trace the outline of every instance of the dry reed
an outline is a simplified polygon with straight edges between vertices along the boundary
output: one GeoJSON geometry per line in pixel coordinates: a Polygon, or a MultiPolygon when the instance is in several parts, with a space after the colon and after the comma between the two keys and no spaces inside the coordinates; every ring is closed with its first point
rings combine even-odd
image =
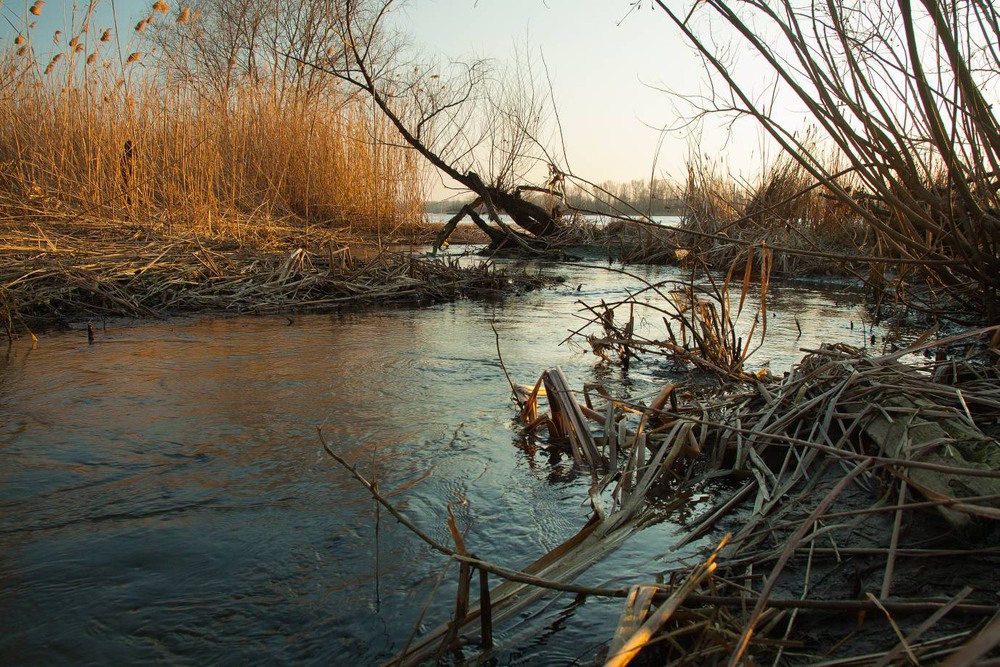
{"type": "Polygon", "coordinates": [[[74,217],[63,221],[49,219],[44,223],[0,223],[0,326],[9,337],[42,326],[65,325],[100,317],[144,318],[195,312],[249,313],[258,314],[328,310],[351,305],[397,302],[423,303],[467,297],[495,297],[514,289],[541,286],[543,278],[505,272],[492,266],[462,267],[450,259],[429,260],[360,243],[349,245],[342,234],[312,234],[312,250],[300,245],[303,233],[300,223],[251,228],[258,234],[254,242],[243,247],[225,238],[204,238],[188,232],[170,234],[163,228],[158,232],[99,219],[74,217]]]}
{"type": "MultiPolygon", "coordinates": [[[[344,275],[342,266],[309,273],[308,264],[322,264],[330,249],[386,244],[420,232],[423,196],[419,170],[412,153],[396,146],[391,126],[358,98],[341,95],[334,85],[308,88],[297,76],[237,77],[222,96],[207,72],[178,73],[177,64],[191,55],[185,49],[200,38],[199,15],[183,7],[170,22],[166,3],[157,3],[130,35],[116,35],[114,29],[88,25],[93,5],[84,6],[48,46],[29,23],[0,52],[0,252],[3,256],[1,317],[9,336],[26,327],[101,315],[142,316],[204,308],[261,311],[384,298],[435,298],[460,292],[471,277],[448,274],[426,281],[417,262],[383,257],[384,269],[367,271],[359,280],[334,286],[344,275]],[[156,46],[170,30],[181,36],[174,51],[156,46]]],[[[41,1],[30,8],[37,17],[44,9],[41,1]]]]}
{"type": "MultiPolygon", "coordinates": [[[[848,257],[871,255],[873,250],[860,217],[823,187],[796,161],[783,155],[769,163],[755,182],[740,183],[733,177],[720,174],[720,166],[700,159],[690,162],[686,196],[688,208],[681,228],[687,233],[675,237],[674,242],[688,248],[714,267],[730,266],[747,245],[766,245],[775,249],[773,269],[781,273],[797,275],[807,274],[850,273],[859,267],[848,257]]],[[[823,159],[829,172],[840,174],[840,185],[852,191],[858,183],[841,166],[843,160],[828,152],[823,159]]]]}
{"type": "MultiPolygon", "coordinates": [[[[331,88],[326,95],[313,94],[287,80],[238,79],[222,100],[204,79],[177,77],[169,66],[187,54],[159,52],[146,34],[115,37],[111,28],[85,32],[76,16],[69,45],[47,47],[30,25],[0,52],[3,89],[0,102],[0,215],[11,218],[29,216],[36,221],[78,213],[146,226],[165,225],[172,231],[245,240],[254,237],[253,229],[296,216],[312,224],[377,235],[420,220],[422,191],[417,165],[409,152],[393,147],[393,134],[387,123],[356,98],[344,97],[331,88]],[[114,47],[119,40],[124,55],[120,59],[114,47]]],[[[164,3],[157,3],[143,25],[160,25],[164,3]]],[[[176,21],[190,28],[190,13],[180,12],[176,21]]]]}
{"type": "Polygon", "coordinates": [[[647,355],[668,358],[675,366],[697,368],[717,377],[721,382],[752,379],[758,377],[745,369],[746,362],[763,341],[768,325],[767,303],[772,263],[772,250],[765,245],[755,248],[741,248],[723,278],[717,279],[697,255],[692,261],[694,270],[687,280],[668,279],[654,284],[632,274],[627,275],[645,284],[619,301],[595,305],[579,302],[589,316],[584,316],[586,323],[570,335],[584,337],[594,354],[606,361],[616,360],[627,370],[632,359],[647,355]],[[664,326],[656,338],[657,329],[648,326],[642,333],[637,330],[636,321],[661,321],[664,326]],[[584,333],[590,325],[600,325],[602,335],[584,333]],[[623,311],[628,313],[627,318],[618,317],[623,311]],[[696,280],[697,271],[705,277],[696,280]]]}
{"type": "Polygon", "coordinates": [[[891,291],[899,303],[941,319],[965,323],[995,323],[1000,313],[1000,255],[996,231],[1000,206],[1000,132],[991,103],[1000,52],[982,46],[995,43],[1000,30],[992,5],[973,3],[968,13],[952,11],[943,3],[872,2],[860,13],[855,3],[832,0],[819,9],[815,3],[793,0],[700,3],[685,15],[661,0],[653,2],[696,50],[719,85],[699,108],[704,114],[723,108],[728,115],[755,119],[767,137],[865,225],[878,255],[897,261],[891,291]],[[808,116],[813,132],[797,133],[774,114],[774,100],[787,96],[808,116]],[[845,183],[842,170],[832,171],[817,146],[835,146],[852,179],[845,183]],[[754,91],[764,70],[773,82],[773,97],[758,97],[754,91]],[[764,68],[742,66],[732,54],[743,49],[764,68]]]}
{"type": "MultiPolygon", "coordinates": [[[[993,576],[1000,550],[989,541],[1000,518],[1000,446],[996,438],[1000,416],[1000,328],[993,327],[874,358],[841,344],[814,351],[783,380],[757,384],[707,404],[694,399],[680,406],[676,387],[666,387],[649,405],[607,398],[606,408],[572,397],[563,386],[550,385],[551,420],[539,415],[540,390],[525,393],[520,412],[534,430],[546,425],[575,449],[588,440],[600,451],[580,459],[592,472],[592,519],[574,536],[520,572],[473,557],[464,543],[456,550],[434,542],[374,491],[376,498],[435,549],[472,569],[507,580],[470,605],[467,588],[452,620],[413,643],[389,664],[417,665],[453,650],[469,651],[479,644],[483,656],[496,655],[494,625],[511,622],[530,605],[557,591],[626,599],[619,628],[607,627],[608,665],[624,665],[640,654],[648,663],[692,665],[777,664],[886,665],[955,659],[957,665],[995,650],[998,604],[993,576]],[[574,578],[649,523],[664,516],[663,504],[648,502],[655,495],[673,497],[672,508],[684,508],[686,498],[714,487],[718,503],[687,522],[674,544],[661,545],[665,554],[697,542],[707,553],[702,562],[679,561],[654,574],[658,581],[625,589],[579,585],[574,578]],[[925,364],[902,363],[920,353],[940,358],[925,364]],[[591,418],[595,434],[579,421],[591,418]]],[[[355,469],[329,449],[329,453],[365,484],[355,469]]],[[[542,377],[560,377],[557,369],[542,377]]]]}

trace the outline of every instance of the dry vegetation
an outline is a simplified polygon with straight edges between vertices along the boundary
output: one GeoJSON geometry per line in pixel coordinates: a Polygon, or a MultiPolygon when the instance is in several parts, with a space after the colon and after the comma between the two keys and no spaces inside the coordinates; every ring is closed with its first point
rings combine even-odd
{"type": "Polygon", "coordinates": [[[461,267],[453,260],[431,260],[364,245],[343,245],[341,236],[326,236],[325,246],[320,246],[317,234],[312,252],[301,247],[302,227],[272,223],[261,229],[252,243],[203,239],[191,233],[172,234],[162,229],[155,232],[94,218],[64,222],[49,220],[42,224],[16,226],[0,223],[5,261],[0,267],[0,327],[8,337],[40,327],[60,325],[102,317],[144,318],[204,312],[268,314],[334,309],[349,306],[392,303],[423,303],[467,297],[499,297],[515,289],[529,289],[543,285],[543,279],[521,273],[514,275],[490,266],[475,268],[461,267]]]}
{"type": "Polygon", "coordinates": [[[141,223],[164,224],[204,235],[223,234],[236,239],[247,238],[247,226],[293,215],[324,225],[372,230],[415,218],[421,201],[418,174],[407,152],[385,146],[391,135],[387,125],[356,99],[339,94],[335,86],[311,91],[284,79],[237,76],[223,98],[208,73],[179,76],[170,64],[189,55],[183,52],[163,53],[149,33],[155,30],[195,33],[191,24],[205,19],[189,12],[172,17],[155,10],[128,36],[89,23],[89,11],[77,17],[73,29],[55,37],[35,34],[31,24],[0,53],[4,79],[0,107],[4,121],[0,128],[0,205],[6,216],[61,216],[82,212],[141,223]]]}
{"type": "MultiPolygon", "coordinates": [[[[643,287],[624,301],[590,309],[604,333],[588,340],[595,353],[627,366],[641,351],[743,383],[705,403],[670,384],[646,404],[574,394],[557,368],[518,398],[526,431],[544,430],[592,474],[592,518],[577,536],[520,572],[477,560],[451,519],[455,549],[433,541],[399,514],[371,484],[328,448],[397,518],[461,567],[454,619],[406,647],[399,664],[417,664],[474,643],[490,651],[493,630],[554,590],[627,599],[620,627],[608,637],[608,664],[624,664],[643,651],[650,660],[683,664],[840,660],[839,664],[887,664],[902,658],[969,663],[997,645],[995,582],[971,580],[994,568],[1000,555],[994,543],[1000,508],[997,437],[1000,420],[1000,336],[995,328],[970,335],[958,354],[953,340],[914,346],[934,362],[903,364],[903,352],[874,359],[840,344],[817,350],[782,380],[747,373],[745,362],[766,330],[770,271],[812,272],[835,261],[850,271],[861,254],[874,256],[863,271],[871,286],[941,314],[996,321],[998,176],[1000,161],[995,119],[956,67],[967,114],[950,122],[956,146],[949,150],[940,137],[911,136],[899,129],[924,126],[883,117],[861,123],[870,136],[843,141],[835,154],[775,129],[790,150],[755,183],[737,184],[714,164],[694,160],[687,179],[687,225],[679,238],[648,231],[632,237],[633,261],[679,260],[698,268],[725,267],[727,276],[643,287]],[[720,501],[670,547],[710,538],[704,561],[659,572],[662,581],[627,589],[592,588],[572,579],[658,516],[654,496],[679,506],[711,484],[720,501]],[[663,297],[651,307],[666,326],[659,341],[636,335],[633,303],[646,290],[663,297]],[[944,573],[959,562],[970,580],[950,581],[927,594],[921,572],[944,573]],[[481,576],[479,605],[469,604],[472,572],[481,576]],[[853,622],[830,626],[829,615],[847,613],[853,622]],[[549,415],[538,412],[541,395],[549,398],[549,415]],[[488,574],[507,581],[490,590],[488,574]]],[[[0,52],[0,254],[0,322],[9,336],[40,324],[104,315],[142,317],[189,311],[274,312],[361,302],[449,298],[510,288],[508,277],[405,256],[351,250],[366,238],[386,242],[419,217],[422,193],[413,154],[392,145],[399,126],[301,64],[326,52],[318,32],[288,70],[276,61],[265,77],[229,58],[218,71],[200,70],[211,30],[200,31],[196,12],[158,2],[129,37],[89,24],[89,10],[65,34],[39,39],[30,24],[0,52]]],[[[852,85],[838,79],[840,97],[859,116],[885,114],[874,95],[851,99],[852,85]]],[[[859,132],[851,121],[831,119],[829,134],[859,132]]],[[[366,68],[356,86],[381,100],[366,68]]],[[[707,2],[724,18],[742,26],[726,3],[707,2]]],[[[745,5],[773,17],[769,4],[750,0],[745,5]]],[[[485,195],[507,194],[470,177],[485,195]]],[[[929,94],[917,80],[914,99],[929,94]]],[[[924,100],[924,115],[940,115],[924,100]]]]}
{"type": "MultiPolygon", "coordinates": [[[[683,664],[806,663],[828,660],[833,664],[896,664],[907,659],[940,660],[953,655],[985,655],[995,643],[997,605],[991,573],[1000,554],[993,541],[1000,507],[997,432],[1000,416],[997,388],[1000,334],[995,328],[954,339],[913,345],[908,351],[874,358],[841,344],[814,351],[784,380],[757,384],[722,401],[713,396],[710,403],[676,397],[679,387],[668,387],[647,405],[618,402],[577,404],[568,390],[552,384],[547,396],[551,407],[550,436],[582,450],[587,442],[600,454],[591,464],[600,469],[607,455],[612,471],[595,477],[595,487],[612,489],[610,506],[595,508],[602,524],[621,525],[655,509],[635,498],[657,496],[681,507],[688,494],[714,479],[729,478],[732,484],[710,509],[688,523],[671,550],[698,539],[721,546],[702,563],[679,566],[661,575],[671,583],[640,586],[614,594],[629,597],[619,630],[610,644],[607,664],[624,665],[642,650],[655,661],[683,664]],[[901,360],[914,352],[938,359],[923,364],[901,360]],[[576,420],[557,418],[566,412],[578,415],[576,420]],[[595,422],[592,436],[584,420],[595,422]]],[[[576,546],[559,557],[570,564],[582,555],[576,546]]]]}
{"type": "MultiPolygon", "coordinates": [[[[718,87],[701,110],[751,118],[799,169],[865,225],[875,257],[870,282],[878,300],[886,293],[909,307],[962,322],[997,321],[1000,262],[997,233],[1000,209],[1000,123],[989,100],[994,96],[1000,53],[991,48],[1000,32],[995,5],[977,0],[960,7],[934,2],[871,2],[864,12],[847,2],[816,3],[797,0],[700,3],[686,16],[660,0],[654,2],[701,55],[718,87]],[[762,66],[773,80],[775,97],[806,111],[815,131],[799,134],[772,116],[773,105],[753,93],[762,66]],[[831,161],[827,147],[837,152],[831,161]]],[[[781,202],[785,187],[758,189],[768,207],[781,202]]],[[[787,181],[783,169],[774,176],[787,181]]]]}
{"type": "Polygon", "coordinates": [[[413,665],[455,657],[472,662],[504,659],[495,645],[495,626],[517,642],[516,626],[558,592],[575,594],[574,609],[589,595],[626,599],[617,631],[608,627],[606,664],[826,664],[830,665],[995,664],[1000,653],[1000,617],[995,580],[1000,502],[1000,365],[998,217],[1000,210],[1000,130],[989,100],[996,91],[998,14],[991,3],[827,2],[788,0],[717,0],[679,5],[653,0],[700,53],[713,75],[714,109],[757,119],[783,152],[757,183],[738,183],[711,164],[692,163],[687,192],[689,265],[729,270],[718,285],[700,271],[686,283],[645,285],[621,302],[588,307],[604,335],[589,337],[594,352],[627,368],[638,352],[664,354],[677,364],[713,371],[726,389],[706,395],[670,384],[646,401],[622,400],[591,384],[574,393],[559,368],[546,371],[535,386],[514,389],[527,437],[546,429],[549,447],[566,450],[589,480],[590,518],[577,534],[520,571],[480,560],[449,516],[453,547],[434,540],[402,516],[357,469],[327,448],[398,519],[459,566],[456,603],[450,621],[418,637],[419,625],[392,664],[413,665]],[[767,326],[766,295],[770,270],[813,270],[833,263],[862,274],[878,303],[886,296],[941,321],[994,325],[941,340],[935,326],[908,349],[875,358],[843,344],[822,345],[782,379],[747,374],[743,364],[767,326]],[[696,492],[713,496],[713,508],[683,525],[675,543],[660,545],[665,555],[689,545],[701,553],[700,563],[671,560],[637,587],[587,586],[578,577],[649,523],[689,505],[696,492]],[[739,45],[771,70],[779,86],[811,114],[818,133],[797,134],[768,115],[776,98],[758,94],[759,67],[742,88],[737,75],[739,45]],[[652,290],[663,298],[646,306],[665,321],[666,334],[658,340],[637,336],[635,305],[652,290]],[[760,278],[759,307],[744,311],[750,283],[760,278]],[[479,601],[471,590],[478,574],[479,601]]]}
{"type": "MultiPolygon", "coordinates": [[[[91,261],[65,271],[67,289],[91,271],[93,283],[162,254],[160,262],[175,261],[180,248],[192,248],[186,289],[197,290],[197,249],[237,257],[252,251],[287,254],[289,245],[325,256],[327,247],[387,242],[420,233],[422,194],[419,171],[412,152],[393,146],[394,130],[361,99],[343,94],[334,83],[306,79],[300,71],[247,74],[230,58],[221,72],[198,54],[218,38],[218,25],[187,7],[170,10],[160,1],[138,25],[116,29],[93,23],[91,4],[73,16],[71,25],[53,35],[37,34],[34,20],[47,8],[36,2],[26,15],[27,23],[0,49],[0,208],[4,311],[11,314],[31,304],[31,315],[41,315],[43,301],[21,291],[43,274],[58,283],[56,271],[70,255],[91,261]]],[[[85,314],[85,298],[74,309],[50,300],[50,318],[64,319],[85,314]]],[[[123,304],[119,314],[146,312],[123,304]]],[[[145,303],[149,294],[128,295],[127,299],[145,303]]],[[[223,270],[227,262],[217,262],[209,271],[223,270]]]]}
{"type": "Polygon", "coordinates": [[[467,660],[517,649],[495,639],[558,592],[587,596],[624,599],[619,626],[606,628],[606,665],[647,664],[791,664],[878,665],[940,663],[971,665],[991,654],[997,643],[998,605],[993,574],[1000,558],[995,541],[1000,508],[1000,449],[995,438],[1000,424],[1000,330],[995,327],[877,357],[840,344],[816,349],[784,379],[751,384],[721,400],[715,395],[705,398],[670,384],[647,403],[615,399],[593,386],[574,393],[559,368],[544,372],[535,388],[519,388],[520,415],[527,431],[547,430],[551,447],[566,448],[591,479],[592,518],[570,539],[520,570],[478,559],[449,517],[454,548],[436,541],[407,519],[358,471],[327,445],[328,454],[346,467],[399,520],[432,547],[460,564],[458,595],[452,620],[410,642],[391,664],[421,665],[461,650],[467,660]],[[627,587],[578,583],[580,575],[651,522],[675,518],[694,495],[707,492],[715,499],[712,506],[693,518],[688,510],[674,542],[661,545],[666,554],[699,544],[705,558],[670,561],[662,571],[645,573],[650,581],[627,587]],[[478,573],[478,601],[470,592],[478,573]],[[902,361],[922,354],[929,362],[902,361]],[[540,411],[543,395],[550,411],[540,411]]]}
{"type": "MultiPolygon", "coordinates": [[[[685,232],[678,241],[719,269],[727,267],[749,246],[770,247],[774,252],[774,270],[787,274],[851,274],[862,267],[850,258],[872,254],[875,249],[862,219],[814,178],[795,160],[786,156],[773,160],[754,183],[740,183],[728,174],[721,173],[720,165],[695,157],[690,161],[685,195],[687,206],[683,227],[685,232]]],[[[837,171],[836,160],[829,157],[829,170],[837,171]]]]}

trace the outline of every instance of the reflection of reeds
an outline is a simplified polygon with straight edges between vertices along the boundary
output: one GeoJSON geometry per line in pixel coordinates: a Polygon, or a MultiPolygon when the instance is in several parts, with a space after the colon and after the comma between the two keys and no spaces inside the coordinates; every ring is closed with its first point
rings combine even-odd
{"type": "Polygon", "coordinates": [[[391,227],[418,217],[422,198],[417,166],[409,153],[390,146],[393,131],[359,101],[335,94],[309,95],[292,85],[263,78],[237,84],[222,102],[201,81],[171,78],[161,70],[151,47],[140,43],[123,44],[124,62],[103,49],[114,43],[111,30],[95,31],[94,40],[78,29],[63,50],[43,59],[28,27],[21,38],[0,53],[0,209],[9,216],[65,216],[83,212],[118,219],[243,240],[254,236],[250,228],[290,217],[360,231],[391,227]]]}

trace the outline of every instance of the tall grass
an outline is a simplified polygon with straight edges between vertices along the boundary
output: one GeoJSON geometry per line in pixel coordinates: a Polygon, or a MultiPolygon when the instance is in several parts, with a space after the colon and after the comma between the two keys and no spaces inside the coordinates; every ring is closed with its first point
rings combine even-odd
{"type": "MultiPolygon", "coordinates": [[[[144,18],[129,36],[88,24],[86,11],[62,35],[38,36],[30,23],[0,49],[0,212],[6,216],[65,217],[84,213],[129,221],[130,225],[166,225],[171,231],[230,237],[242,243],[261,236],[269,225],[325,226],[373,236],[419,220],[423,197],[417,162],[409,152],[394,146],[393,129],[358,98],[341,95],[332,87],[320,95],[271,77],[236,81],[223,100],[202,81],[171,76],[168,59],[184,58],[184,53],[158,53],[144,34],[151,21],[144,18]]],[[[193,21],[190,11],[170,17],[152,10],[153,21],[193,21]]]]}
{"type": "Polygon", "coordinates": [[[965,323],[1000,320],[1000,124],[994,105],[1000,53],[996,48],[1000,27],[994,2],[951,3],[871,0],[861,12],[855,2],[839,0],[817,3],[806,0],[747,0],[737,3],[709,0],[685,15],[660,0],[653,1],[699,53],[719,85],[712,88],[718,96],[702,106],[727,109],[726,113],[755,119],[769,138],[866,224],[875,238],[877,251],[895,266],[895,295],[901,303],[936,318],[965,323]],[[790,131],[771,111],[791,104],[806,112],[817,130],[807,137],[790,131]],[[835,146],[863,190],[844,187],[840,170],[831,172],[822,155],[813,151],[817,137],[821,146],[835,146]],[[783,99],[779,105],[763,102],[754,91],[764,72],[775,81],[772,100],[783,99]]]}
{"type": "MultiPolygon", "coordinates": [[[[689,240],[692,249],[715,268],[727,268],[741,258],[759,258],[763,255],[745,252],[746,246],[762,246],[774,249],[773,268],[779,272],[794,273],[839,271],[835,265],[821,255],[842,256],[865,254],[870,250],[862,218],[822,185],[795,160],[785,155],[780,155],[765,166],[753,181],[742,181],[725,173],[718,163],[696,158],[689,162],[685,198],[687,206],[683,228],[694,233],[689,240]]],[[[830,153],[825,159],[831,173],[840,171],[837,155],[830,153]]],[[[841,185],[849,190],[855,187],[849,174],[843,173],[841,185]]]]}

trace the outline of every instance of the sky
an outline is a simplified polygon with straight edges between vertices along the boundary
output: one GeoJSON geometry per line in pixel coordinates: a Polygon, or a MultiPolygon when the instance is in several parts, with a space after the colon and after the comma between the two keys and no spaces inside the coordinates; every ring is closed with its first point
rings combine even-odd
{"type": "MultiPolygon", "coordinates": [[[[543,76],[542,59],[547,67],[566,149],[568,171],[589,181],[648,179],[652,176],[682,179],[691,147],[710,159],[723,161],[734,173],[750,172],[760,161],[758,133],[748,121],[734,129],[708,124],[694,140],[688,130],[661,132],[662,128],[678,127],[682,119],[674,100],[659,87],[690,95],[705,91],[707,78],[694,52],[664,14],[647,0],[581,0],[404,0],[392,19],[419,52],[446,60],[494,59],[506,62],[525,52],[543,76]]],[[[47,0],[36,33],[47,34],[64,25],[74,6],[72,0],[47,0]]],[[[136,20],[148,14],[151,0],[117,0],[115,5],[124,37],[136,20]]],[[[0,19],[22,24],[26,5],[0,0],[0,19]]],[[[111,15],[111,0],[101,1],[96,22],[104,27],[111,15]]],[[[432,179],[432,199],[449,194],[440,179],[432,179]]],[[[684,13],[690,0],[671,0],[684,13]]],[[[10,25],[0,26],[0,36],[10,37],[10,25]]]]}
{"type": "MultiPolygon", "coordinates": [[[[506,59],[526,50],[537,63],[543,56],[552,80],[554,97],[566,145],[569,171],[590,181],[648,179],[652,176],[683,178],[689,147],[690,131],[661,133],[661,128],[677,127],[681,119],[673,99],[659,88],[690,94],[704,91],[705,74],[692,48],[685,43],[666,15],[647,0],[635,8],[629,0],[410,0],[401,14],[402,23],[417,45],[429,52],[456,59],[482,57],[506,59]]],[[[756,145],[751,141],[735,149],[731,133],[712,127],[705,131],[694,148],[716,157],[725,152],[732,155],[738,167],[748,167],[756,145]]],[[[754,135],[753,128],[746,128],[742,134],[754,135]]]]}

